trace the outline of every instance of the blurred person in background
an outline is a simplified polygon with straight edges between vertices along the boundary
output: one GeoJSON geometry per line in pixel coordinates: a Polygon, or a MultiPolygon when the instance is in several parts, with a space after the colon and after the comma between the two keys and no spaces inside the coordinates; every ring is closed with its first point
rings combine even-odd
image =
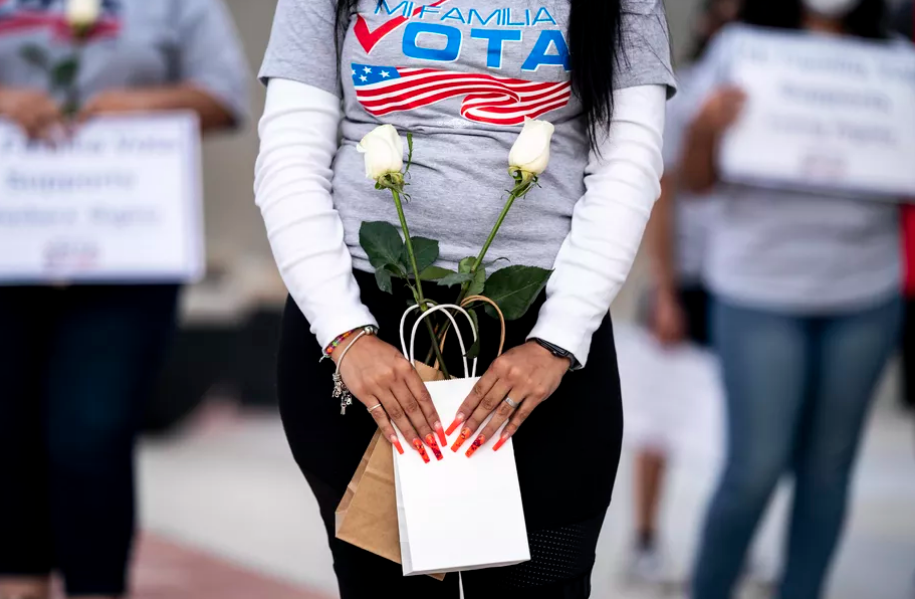
{"type": "MultiPolygon", "coordinates": [[[[653,211],[646,235],[653,262],[654,287],[648,324],[658,342],[667,347],[690,342],[703,346],[708,345],[708,294],[701,277],[707,230],[710,223],[706,198],[694,197],[679,190],[677,173],[684,134],[689,118],[695,111],[690,92],[691,63],[676,71],[681,91],[668,104],[665,132],[665,174],[662,180],[662,193],[653,211]]],[[[628,573],[629,582],[640,584],[666,583],[668,575],[658,543],[658,515],[670,450],[664,431],[641,431],[630,423],[629,431],[636,445],[635,468],[635,540],[628,573]]],[[[698,19],[690,63],[698,61],[703,55],[711,39],[721,28],[737,18],[741,0],[705,0],[698,19]]],[[[668,417],[672,411],[676,415],[678,397],[652,397],[651,406],[638,406],[653,413],[645,415],[652,423],[651,428],[670,427],[677,418],[668,417]]]]}
{"type": "MultiPolygon", "coordinates": [[[[903,401],[908,408],[915,410],[915,206],[902,206],[903,230],[903,242],[905,266],[905,281],[904,288],[907,299],[905,311],[905,322],[903,330],[902,366],[903,378],[903,401]]],[[[899,5],[893,15],[892,24],[895,30],[909,39],[915,40],[915,4],[910,0],[899,5]]]]}
{"type": "Polygon", "coordinates": [[[722,135],[739,116],[746,97],[725,79],[729,54],[750,25],[793,30],[809,35],[886,40],[884,0],[747,0],[740,14],[744,25],[734,25],[722,32],[692,76],[705,98],[687,133],[679,182],[693,193],[715,191],[717,208],[707,253],[706,278],[713,295],[712,328],[715,347],[721,359],[728,404],[728,442],[726,464],[707,513],[694,574],[692,599],[725,599],[731,596],[759,521],[782,476],[793,474],[794,495],[779,594],[782,599],[813,599],[820,596],[845,520],[852,468],[875,387],[896,342],[901,323],[899,227],[899,207],[892,203],[825,193],[780,191],[749,186],[719,185],[716,152],[722,135]]]}
{"type": "MultiPolygon", "coordinates": [[[[127,570],[135,524],[133,450],[138,421],[175,321],[178,285],[132,285],[29,286],[0,288],[0,591],[2,599],[47,599],[51,572],[59,572],[70,597],[118,597],[127,591],[127,570]]],[[[66,131],[96,116],[178,110],[196,111],[204,131],[238,124],[246,109],[247,70],[233,22],[220,0],[0,0],[0,117],[16,123],[33,139],[65,141],[66,131]],[[25,46],[36,46],[52,59],[73,55],[76,18],[82,33],[81,66],[75,86],[84,103],[68,116],[68,99],[56,94],[44,72],[22,54],[25,46]]]]}

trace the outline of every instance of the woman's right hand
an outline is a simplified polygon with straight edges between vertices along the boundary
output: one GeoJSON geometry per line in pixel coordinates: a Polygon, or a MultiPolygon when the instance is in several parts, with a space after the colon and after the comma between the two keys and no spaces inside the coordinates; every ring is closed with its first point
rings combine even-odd
{"type": "Polygon", "coordinates": [[[63,115],[58,104],[45,93],[37,90],[12,88],[2,88],[0,92],[0,115],[11,120],[20,126],[31,139],[42,139],[53,140],[53,134],[55,127],[63,125],[64,121],[63,115]]]}
{"type": "MultiPolygon", "coordinates": [[[[343,381],[352,394],[368,409],[386,438],[403,454],[403,450],[392,424],[396,425],[402,434],[415,448],[426,463],[430,461],[423,444],[423,439],[438,460],[444,459],[435,435],[443,445],[447,443],[443,426],[425,385],[410,362],[394,347],[373,335],[365,335],[354,341],[341,365],[340,370],[343,381]]],[[[337,348],[331,356],[336,362],[343,353],[344,344],[337,348]]]]}
{"type": "Polygon", "coordinates": [[[695,124],[704,134],[717,138],[733,125],[742,112],[747,97],[744,91],[736,87],[730,86],[720,88],[714,91],[704,103],[696,119],[695,124]]]}

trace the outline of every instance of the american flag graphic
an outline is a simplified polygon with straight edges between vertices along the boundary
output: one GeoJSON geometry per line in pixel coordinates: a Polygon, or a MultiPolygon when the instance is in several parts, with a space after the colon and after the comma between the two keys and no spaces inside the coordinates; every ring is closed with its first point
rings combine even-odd
{"type": "Polygon", "coordinates": [[[571,96],[571,82],[537,82],[478,73],[464,73],[425,68],[410,68],[368,65],[352,63],[352,76],[358,100],[369,114],[379,116],[416,109],[455,97],[464,96],[460,111],[463,117],[474,122],[507,126],[523,124],[525,118],[536,118],[546,113],[566,106],[571,96]]]}
{"type": "MultiPolygon", "coordinates": [[[[48,0],[30,3],[22,7],[12,0],[0,0],[0,35],[20,33],[24,31],[35,30],[51,30],[57,39],[69,39],[72,34],[72,30],[63,12],[59,10],[49,10],[53,3],[48,0]]],[[[121,24],[119,16],[120,6],[118,2],[111,0],[107,0],[102,6],[104,13],[101,18],[86,35],[87,39],[114,37],[120,32],[121,24]]]]}

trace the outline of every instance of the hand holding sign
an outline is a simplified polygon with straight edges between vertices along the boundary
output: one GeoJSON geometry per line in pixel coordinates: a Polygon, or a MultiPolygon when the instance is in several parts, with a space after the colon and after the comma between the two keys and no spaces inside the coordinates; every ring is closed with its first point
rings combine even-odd
{"type": "Polygon", "coordinates": [[[727,86],[718,89],[706,100],[695,122],[695,126],[699,128],[702,133],[718,138],[733,125],[742,112],[746,99],[746,95],[739,87],[727,86]]]}
{"type": "Polygon", "coordinates": [[[27,89],[6,88],[0,90],[0,116],[12,121],[22,128],[31,139],[37,139],[50,138],[52,130],[57,126],[62,125],[63,116],[59,107],[46,93],[37,90],[27,89]]]}

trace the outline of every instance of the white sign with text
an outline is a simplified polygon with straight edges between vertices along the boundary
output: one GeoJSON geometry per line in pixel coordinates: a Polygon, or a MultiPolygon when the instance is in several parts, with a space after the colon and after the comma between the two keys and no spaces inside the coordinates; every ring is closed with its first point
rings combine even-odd
{"type": "Polygon", "coordinates": [[[59,282],[172,282],[199,280],[205,272],[199,126],[196,116],[185,112],[137,117],[117,117],[97,119],[79,128],[70,140],[53,147],[28,141],[17,126],[0,121],[0,284],[59,282]]]}
{"type": "Polygon", "coordinates": [[[915,198],[915,52],[899,45],[785,33],[743,31],[730,68],[730,80],[749,96],[743,114],[724,137],[719,158],[723,180],[772,187],[816,190],[897,199],[915,198]]]}

